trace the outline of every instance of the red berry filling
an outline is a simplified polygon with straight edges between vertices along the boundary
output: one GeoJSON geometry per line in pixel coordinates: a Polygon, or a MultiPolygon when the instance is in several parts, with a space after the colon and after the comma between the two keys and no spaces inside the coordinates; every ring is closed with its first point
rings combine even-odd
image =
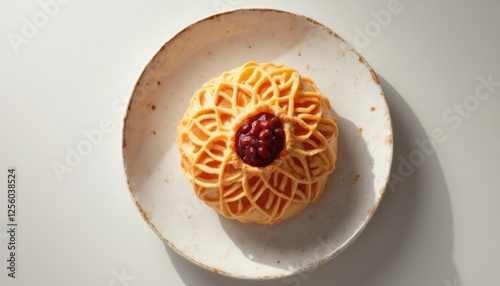
{"type": "Polygon", "coordinates": [[[238,131],[236,135],[236,147],[239,157],[247,164],[256,167],[260,167],[268,165],[277,158],[283,149],[285,141],[285,134],[283,129],[283,125],[279,118],[269,113],[261,113],[247,119],[238,131]]]}

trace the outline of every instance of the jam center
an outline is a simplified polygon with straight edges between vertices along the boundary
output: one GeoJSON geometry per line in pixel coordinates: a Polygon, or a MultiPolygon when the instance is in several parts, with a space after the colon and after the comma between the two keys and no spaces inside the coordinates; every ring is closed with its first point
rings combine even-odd
{"type": "Polygon", "coordinates": [[[260,113],[247,119],[238,131],[236,135],[236,147],[239,157],[247,164],[256,167],[260,167],[268,165],[277,158],[283,149],[285,141],[285,135],[282,122],[275,115],[268,113],[260,113]]]}

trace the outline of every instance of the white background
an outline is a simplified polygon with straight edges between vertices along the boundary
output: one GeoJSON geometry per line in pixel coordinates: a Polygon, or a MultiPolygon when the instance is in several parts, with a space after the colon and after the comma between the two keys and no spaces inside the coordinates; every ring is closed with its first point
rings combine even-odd
{"type": "Polygon", "coordinates": [[[196,1],[41,1],[1,1],[0,7],[0,183],[0,285],[371,285],[446,285],[487,286],[500,285],[500,222],[499,162],[500,118],[500,2],[494,0],[470,1],[461,0],[287,1],[200,0],[196,1]],[[190,23],[220,11],[246,7],[276,8],[308,16],[328,26],[352,44],[366,59],[379,75],[392,114],[395,149],[391,180],[379,210],[359,239],[344,253],[313,271],[287,279],[261,282],[241,281],[211,273],[189,262],[165,246],[142,219],[128,192],[121,160],[121,127],[126,104],[135,82],[148,61],[165,42],[190,23]],[[17,216],[17,266],[15,279],[7,277],[7,170],[11,166],[18,171],[17,216]],[[103,135],[80,160],[67,162],[68,155],[87,140],[86,133],[98,130],[103,135]],[[53,168],[59,164],[69,166],[58,174],[53,168]],[[435,152],[429,148],[429,140],[434,142],[435,152]]]}

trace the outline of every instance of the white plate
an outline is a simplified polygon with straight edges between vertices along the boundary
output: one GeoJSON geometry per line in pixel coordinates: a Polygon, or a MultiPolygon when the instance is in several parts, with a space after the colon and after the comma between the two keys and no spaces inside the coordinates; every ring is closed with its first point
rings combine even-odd
{"type": "Polygon", "coordinates": [[[374,213],[382,197],[389,174],[392,157],[392,132],[389,111],[380,85],[374,72],[359,54],[333,31],[309,18],[281,11],[265,9],[250,9],[227,12],[198,21],[180,32],[162,47],[146,67],[135,88],[124,120],[123,139],[123,158],[130,191],[141,214],[162,240],[194,263],[216,272],[239,278],[263,279],[289,276],[316,266],[336,256],[358,237],[374,213]],[[224,218],[195,198],[190,182],[184,177],[180,167],[180,157],[176,144],[176,129],[192,95],[203,83],[227,70],[240,66],[247,61],[266,62],[279,62],[297,69],[303,75],[312,78],[323,93],[328,96],[339,122],[339,139],[337,168],[331,176],[324,195],[315,203],[310,205],[300,214],[280,224],[271,227],[252,224],[244,224],[224,218]]]}

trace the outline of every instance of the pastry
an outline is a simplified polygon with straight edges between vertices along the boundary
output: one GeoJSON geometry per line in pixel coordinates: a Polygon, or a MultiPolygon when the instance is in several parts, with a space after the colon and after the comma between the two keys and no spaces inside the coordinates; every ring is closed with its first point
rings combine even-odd
{"type": "Polygon", "coordinates": [[[193,96],[177,129],[177,143],[181,156],[181,166],[185,175],[192,183],[196,196],[223,216],[243,222],[271,225],[281,222],[299,213],[306,205],[317,200],[323,193],[329,174],[336,168],[338,131],[337,120],[331,113],[329,100],[320,92],[311,79],[302,76],[295,70],[282,64],[248,62],[242,66],[228,71],[204,84],[193,96]]]}

